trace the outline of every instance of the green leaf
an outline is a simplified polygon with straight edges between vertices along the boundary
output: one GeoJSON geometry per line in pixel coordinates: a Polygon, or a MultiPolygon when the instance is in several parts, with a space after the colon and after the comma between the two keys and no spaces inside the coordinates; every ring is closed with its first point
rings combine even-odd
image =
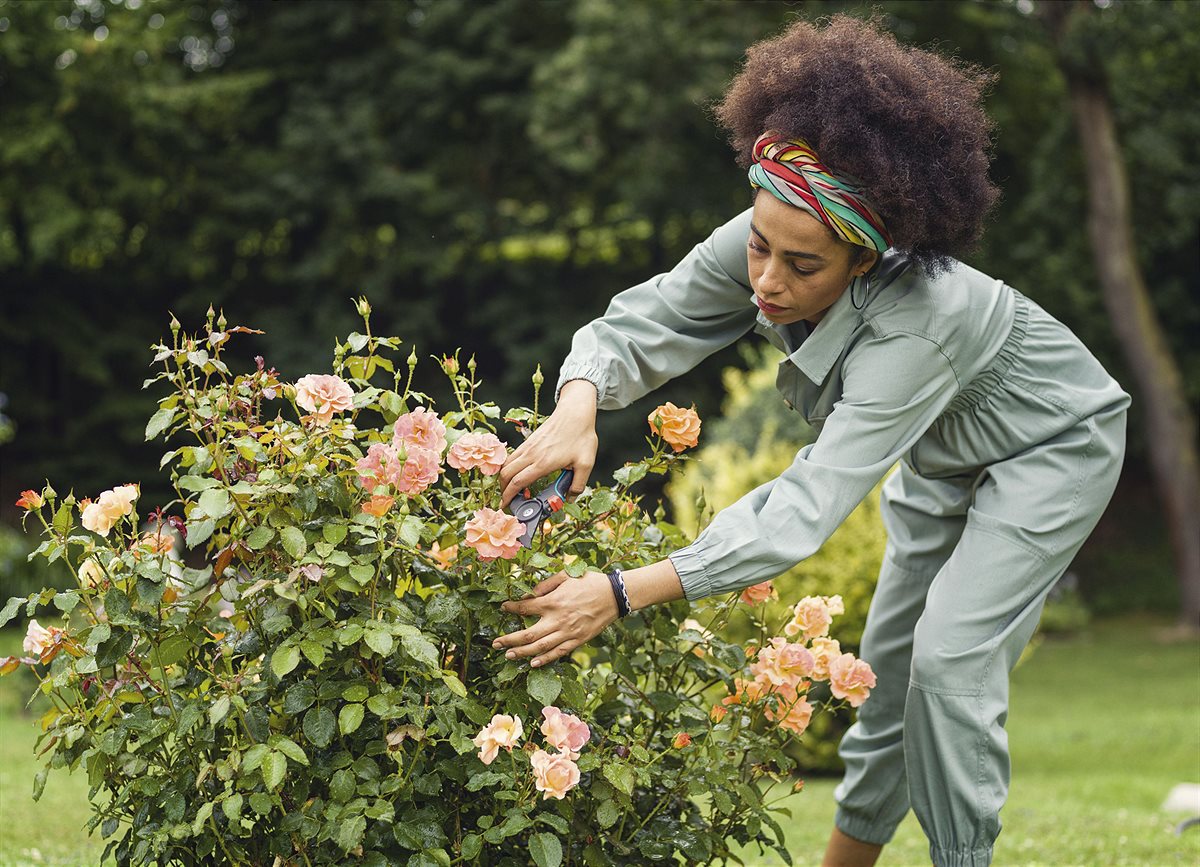
{"type": "Polygon", "coordinates": [[[362,684],[352,684],[344,689],[342,693],[342,698],[349,702],[363,702],[369,697],[370,693],[368,687],[362,684]]]}
{"type": "Polygon", "coordinates": [[[275,734],[270,737],[267,744],[272,748],[279,751],[289,758],[298,763],[305,766],[309,765],[309,760],[304,750],[292,740],[282,735],[275,734]]]}
{"type": "Polygon", "coordinates": [[[342,707],[338,716],[338,727],[340,732],[344,735],[352,733],[358,729],[363,720],[365,711],[362,704],[347,704],[342,707]]]}
{"type": "Polygon", "coordinates": [[[648,470],[646,464],[642,463],[635,463],[623,467],[615,471],[613,474],[614,479],[620,484],[628,486],[644,478],[648,470]]]}
{"type": "Polygon", "coordinates": [[[307,550],[307,543],[304,534],[299,528],[288,526],[280,529],[280,536],[281,542],[285,550],[293,559],[298,560],[302,558],[307,550]]]}
{"type": "Polygon", "coordinates": [[[184,635],[172,635],[166,639],[159,645],[158,654],[154,660],[164,666],[169,666],[183,659],[192,645],[191,641],[184,635]]]}
{"type": "Polygon", "coordinates": [[[382,656],[387,656],[393,648],[394,642],[392,634],[386,629],[376,623],[372,623],[365,631],[364,640],[371,649],[382,656]]]}
{"type": "Polygon", "coordinates": [[[364,586],[375,576],[376,570],[375,566],[366,564],[354,564],[349,567],[349,573],[352,579],[361,586],[364,586]]]}
{"type": "Polygon", "coordinates": [[[210,724],[214,726],[224,719],[230,709],[230,696],[226,694],[217,699],[209,709],[209,716],[210,724]]]}
{"type": "Polygon", "coordinates": [[[548,833],[537,833],[530,836],[529,844],[529,853],[535,863],[540,867],[559,867],[562,862],[563,853],[561,844],[557,837],[548,833]]]}
{"type": "Polygon", "coordinates": [[[54,606],[64,613],[68,613],[74,609],[80,600],[79,593],[73,589],[66,591],[61,591],[54,597],[53,602],[54,606]]]}
{"type": "Polygon", "coordinates": [[[191,828],[194,837],[200,835],[202,829],[205,823],[213,813],[214,804],[212,801],[206,801],[199,809],[193,820],[191,828]]]}
{"type": "Polygon", "coordinates": [[[272,528],[264,524],[257,527],[250,534],[247,539],[247,543],[252,550],[258,551],[264,549],[274,537],[275,533],[272,528]]]}
{"type": "Polygon", "coordinates": [[[271,665],[273,672],[278,678],[282,678],[297,667],[300,659],[300,648],[294,645],[283,645],[272,654],[271,665]]]}
{"type": "Polygon", "coordinates": [[[345,769],[341,769],[334,773],[329,785],[330,797],[336,802],[346,802],[354,796],[356,789],[355,777],[352,771],[345,769]]]}
{"type": "Polygon", "coordinates": [[[244,773],[249,773],[259,768],[270,751],[266,745],[260,743],[253,746],[246,752],[242,762],[242,769],[244,773]]]}
{"type": "Polygon", "coordinates": [[[602,802],[597,809],[596,814],[596,820],[602,829],[606,829],[615,825],[620,816],[620,812],[618,807],[615,802],[610,799],[602,802]]]}
{"type": "Polygon", "coordinates": [[[581,578],[587,570],[587,563],[580,559],[578,559],[565,566],[564,571],[572,578],[581,578]]]}
{"type": "Polygon", "coordinates": [[[463,837],[461,848],[461,853],[464,861],[471,862],[481,853],[483,844],[483,839],[481,835],[474,833],[470,833],[463,837]]]}
{"type": "Polygon", "coordinates": [[[43,793],[47,778],[47,768],[43,767],[35,774],[33,786],[32,798],[36,801],[40,800],[43,793]]]}
{"type": "Polygon", "coordinates": [[[462,682],[455,674],[448,672],[443,672],[443,681],[450,690],[450,691],[461,698],[466,698],[467,692],[465,685],[462,682]]]}
{"type": "Polygon", "coordinates": [[[234,793],[233,795],[221,802],[223,813],[230,822],[236,822],[240,817],[244,799],[242,794],[238,793],[234,793]]]}
{"type": "Polygon", "coordinates": [[[411,546],[415,546],[419,545],[424,524],[421,519],[413,515],[409,515],[404,518],[398,533],[401,540],[411,546]]]}
{"type": "Polygon", "coordinates": [[[262,760],[261,767],[264,783],[269,790],[273,790],[279,787],[285,778],[287,771],[287,760],[284,754],[277,752],[268,752],[262,760]]]}
{"type": "Polygon", "coordinates": [[[300,642],[300,648],[304,655],[314,667],[320,668],[326,657],[326,649],[318,642],[311,639],[306,639],[300,642]]]}
{"type": "Polygon", "coordinates": [[[187,537],[186,544],[189,549],[195,548],[205,542],[210,538],[216,527],[216,521],[211,518],[206,518],[199,520],[189,520],[187,523],[187,537]]]}
{"type": "Polygon", "coordinates": [[[152,415],[147,424],[145,430],[145,440],[148,441],[155,438],[169,427],[174,418],[176,411],[173,407],[168,408],[164,407],[159,409],[152,415]]]}
{"type": "Polygon", "coordinates": [[[0,626],[2,626],[12,619],[16,615],[18,608],[27,600],[23,597],[10,597],[3,608],[0,612],[0,626]]]}
{"type": "Polygon", "coordinates": [[[593,515],[599,515],[612,509],[615,503],[615,495],[611,490],[605,489],[601,489],[596,491],[591,497],[588,504],[590,510],[593,515]]]}
{"type": "Polygon", "coordinates": [[[302,728],[306,738],[315,746],[322,748],[330,744],[335,733],[337,724],[332,711],[324,707],[318,707],[310,710],[304,716],[302,728]]]}
{"type": "Polygon", "coordinates": [[[530,671],[527,682],[527,692],[544,706],[552,705],[561,692],[561,682],[557,674],[546,668],[538,668],[530,671]]]}
{"type": "Polygon", "coordinates": [[[358,846],[362,839],[366,828],[366,816],[358,815],[347,821],[343,820],[338,824],[337,843],[344,851],[348,851],[358,846]]]}
{"type": "Polygon", "coordinates": [[[213,488],[203,491],[198,500],[198,505],[201,511],[210,518],[218,519],[224,516],[231,508],[229,493],[223,488],[213,488]]]}
{"type": "Polygon", "coordinates": [[[423,633],[415,627],[407,624],[398,624],[396,628],[400,635],[403,648],[414,660],[432,669],[440,669],[440,660],[437,647],[425,637],[423,633]]]}
{"type": "Polygon", "coordinates": [[[636,777],[635,771],[631,766],[617,763],[606,763],[603,767],[603,775],[615,788],[627,795],[632,795],[636,777]]]}
{"type": "Polygon", "coordinates": [[[322,529],[322,534],[325,540],[331,544],[336,545],[340,544],[346,537],[348,530],[347,524],[325,524],[322,529]]]}

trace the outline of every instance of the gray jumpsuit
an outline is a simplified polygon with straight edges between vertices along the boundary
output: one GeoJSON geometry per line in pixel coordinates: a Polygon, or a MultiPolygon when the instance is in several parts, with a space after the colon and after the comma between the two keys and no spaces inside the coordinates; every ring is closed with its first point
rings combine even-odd
{"type": "Polygon", "coordinates": [[[885,843],[911,805],[931,842],[931,858],[936,865],[988,865],[1010,779],[1006,735],[1009,673],[1035,629],[1046,594],[1065,570],[1109,502],[1121,468],[1128,396],[1070,331],[1015,289],[959,263],[932,280],[893,251],[884,254],[860,310],[845,291],[816,326],[771,324],[752,303],[746,256],[749,210],[719,228],[669,272],[615,295],[605,314],[577,331],[558,380],[587,379],[597,385],[600,409],[622,408],[753,329],[787,354],[778,371],[777,388],[819,433],[783,473],[720,512],[692,544],[670,555],[689,600],[732,591],[777,576],[816,551],[891,467],[900,466],[884,483],[881,509],[889,540],[859,653],[877,673],[878,684],[839,747],[847,772],[837,792],[839,828],[859,841],[885,843]]]}

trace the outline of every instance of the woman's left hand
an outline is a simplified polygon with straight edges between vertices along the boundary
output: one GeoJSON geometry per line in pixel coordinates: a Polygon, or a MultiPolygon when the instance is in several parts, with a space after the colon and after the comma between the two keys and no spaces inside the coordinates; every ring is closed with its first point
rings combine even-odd
{"type": "Polygon", "coordinates": [[[499,637],[493,643],[493,648],[509,648],[505,656],[510,659],[533,656],[532,667],[538,667],[563,657],[591,639],[617,619],[618,611],[610,582],[602,572],[590,571],[574,580],[562,571],[535,586],[531,597],[501,604],[503,610],[523,616],[539,616],[538,621],[528,628],[499,637]]]}

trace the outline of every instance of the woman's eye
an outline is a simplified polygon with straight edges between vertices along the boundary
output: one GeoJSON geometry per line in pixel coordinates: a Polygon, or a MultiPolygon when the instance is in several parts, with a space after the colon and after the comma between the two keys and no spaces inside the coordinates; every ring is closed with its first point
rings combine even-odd
{"type": "Polygon", "coordinates": [[[753,251],[757,253],[766,253],[767,251],[762,247],[757,244],[752,239],[747,242],[748,248],[753,251]]]}
{"type": "Polygon", "coordinates": [[[799,275],[804,276],[815,274],[817,272],[814,270],[805,270],[793,265],[793,271],[799,275]]]}

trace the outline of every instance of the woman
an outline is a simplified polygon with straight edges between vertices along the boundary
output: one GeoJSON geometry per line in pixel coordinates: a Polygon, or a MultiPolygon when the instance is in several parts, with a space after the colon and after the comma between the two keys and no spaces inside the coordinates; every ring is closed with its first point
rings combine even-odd
{"type": "Polygon", "coordinates": [[[1016,290],[953,259],[976,242],[997,192],[987,178],[989,125],[980,105],[987,75],[936,55],[899,44],[876,25],[838,16],[822,28],[802,21],[754,48],[717,109],[755,190],[753,207],[718,229],[670,272],[616,295],[604,316],[579,330],[561,372],[555,412],[510,458],[502,474],[504,498],[561,466],[575,469],[574,492],[582,490],[595,460],[595,410],[626,405],[753,329],[788,354],[779,366],[778,389],[819,433],[784,473],[719,513],[694,543],[653,564],[624,572],[557,575],[505,609],[539,619],[495,643],[510,655],[545,665],[591,639],[626,609],[734,591],[775,576],[815,552],[875,484],[898,462],[883,488],[882,510],[889,541],[860,649],[879,681],[839,748],[847,768],[825,864],[871,865],[911,805],[928,836],[934,865],[988,865],[1010,776],[1005,731],[1009,672],[1035,629],[1045,597],[1089,534],[1111,496],[1122,463],[1127,396],[1072,333],[1016,290]]]}

